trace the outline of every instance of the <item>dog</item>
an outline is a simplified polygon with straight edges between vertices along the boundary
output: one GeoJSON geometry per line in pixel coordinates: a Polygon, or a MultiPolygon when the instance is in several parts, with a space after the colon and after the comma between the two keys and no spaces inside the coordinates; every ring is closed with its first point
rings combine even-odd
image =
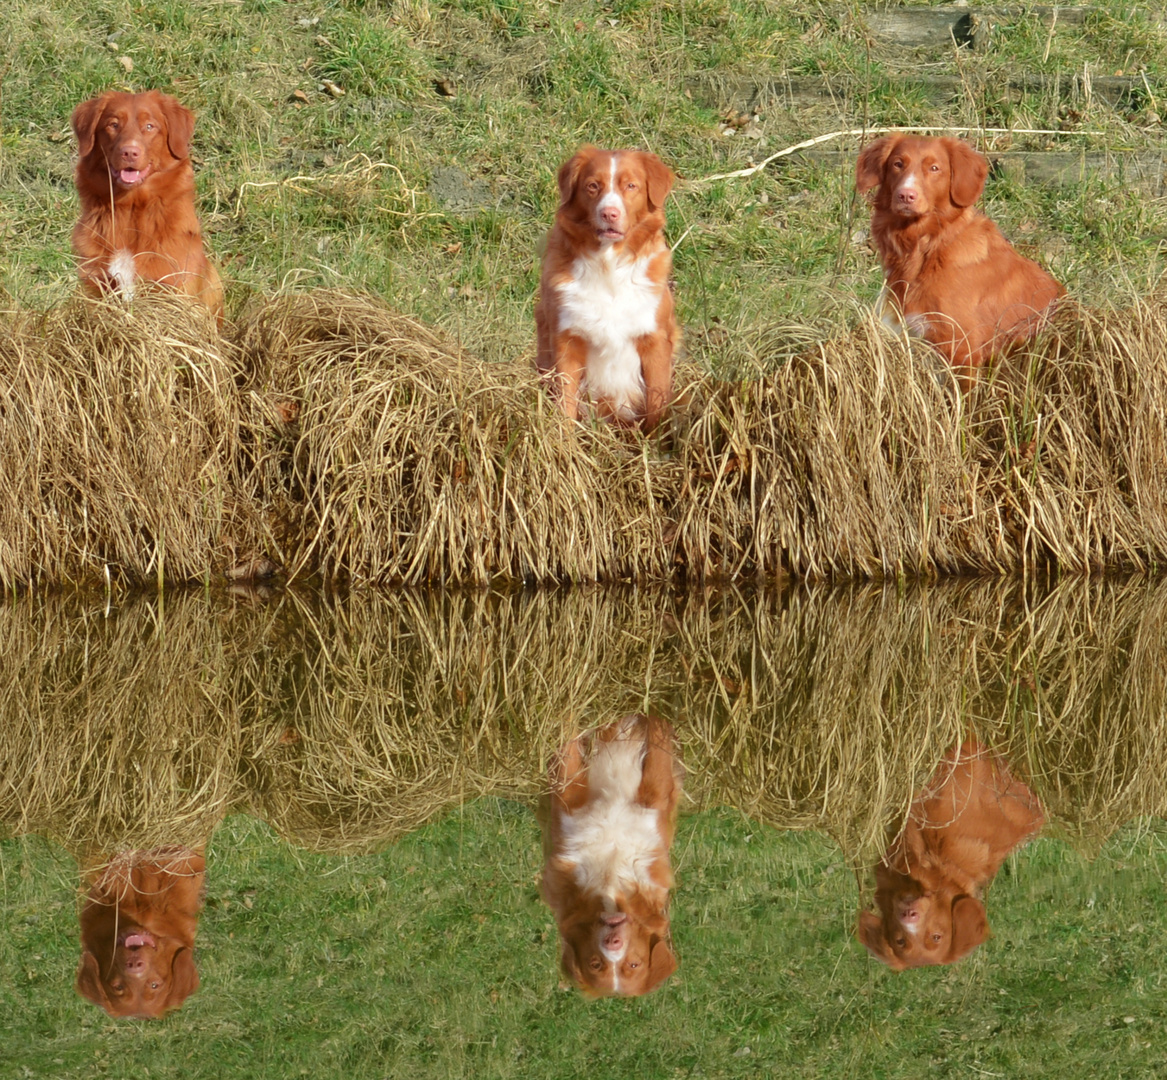
{"type": "Polygon", "coordinates": [[[132,300],[138,282],[159,282],[198,299],[222,322],[223,290],[219,275],[206,258],[200,224],[195,209],[194,177],[188,151],[196,117],[173,97],[154,91],[136,94],[109,92],[78,105],[71,116],[80,155],[74,176],[82,210],[71,237],[83,288],[91,296],[115,291],[132,300]]]}
{"type": "Polygon", "coordinates": [[[82,951],[75,984],[77,992],[115,1017],[157,1018],[178,1007],[198,988],[199,978],[193,954],[199,912],[202,904],[205,866],[203,856],[185,848],[168,848],[145,852],[135,851],[119,855],[94,876],[80,913],[82,951]]]}
{"type": "Polygon", "coordinates": [[[535,312],[537,331],[537,366],[567,417],[578,420],[587,398],[597,414],[623,426],[640,425],[647,434],[658,425],[670,400],[675,359],[680,340],[671,285],[672,253],[664,237],[664,204],[676,177],[656,155],[638,150],[604,150],[585,146],[558,170],[560,204],[547,239],[535,312]]]}
{"type": "Polygon", "coordinates": [[[982,895],[1007,856],[1038,833],[1046,820],[1038,799],[1025,784],[1013,777],[1002,758],[969,739],[947,754],[928,784],[911,805],[906,825],[875,870],[877,912],[862,911],[855,933],[871,954],[895,970],[953,963],[967,955],[990,936],[982,895]]]}
{"type": "Polygon", "coordinates": [[[557,921],[563,975],[590,996],[639,996],[658,988],[678,966],[670,942],[669,893],[674,881],[669,859],[683,777],[672,727],[658,718],[635,714],[567,742],[555,758],[549,771],[550,793],[545,820],[545,857],[541,890],[557,921]]]}
{"type": "Polygon", "coordinates": [[[1066,290],[1036,263],[1019,255],[992,222],[972,206],[982,194],[989,168],[986,159],[967,144],[954,138],[925,138],[894,135],[878,139],[861,150],[856,167],[856,189],[862,194],[878,188],[873,204],[870,233],[882,263],[886,280],[879,304],[885,322],[928,341],[946,357],[963,391],[970,389],[987,360],[1032,338],[1066,290]]]}

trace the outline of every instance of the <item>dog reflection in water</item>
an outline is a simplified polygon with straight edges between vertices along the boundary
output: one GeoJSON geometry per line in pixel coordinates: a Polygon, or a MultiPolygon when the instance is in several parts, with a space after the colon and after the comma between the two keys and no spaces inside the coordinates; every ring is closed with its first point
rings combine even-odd
{"type": "Polygon", "coordinates": [[[203,856],[182,847],[120,853],[93,875],[80,914],[82,953],[76,977],[76,991],[115,1017],[155,1018],[179,1007],[200,984],[193,953],[199,911],[202,905],[205,866],[203,856]]]}
{"type": "Polygon", "coordinates": [[[1008,854],[1036,835],[1046,820],[1038,799],[1025,784],[1013,777],[1003,759],[970,739],[947,753],[928,784],[912,803],[905,827],[875,870],[877,912],[863,911],[856,932],[868,951],[895,970],[956,962],[986,940],[990,929],[982,895],[1008,854]]]}
{"type": "Polygon", "coordinates": [[[550,768],[550,790],[545,821],[545,859],[542,883],[543,896],[555,915],[560,938],[562,972],[591,996],[646,994],[661,985],[678,966],[670,944],[668,906],[673,877],[669,860],[683,775],[672,726],[655,717],[633,715],[571,740],[559,751],[550,768]]]}

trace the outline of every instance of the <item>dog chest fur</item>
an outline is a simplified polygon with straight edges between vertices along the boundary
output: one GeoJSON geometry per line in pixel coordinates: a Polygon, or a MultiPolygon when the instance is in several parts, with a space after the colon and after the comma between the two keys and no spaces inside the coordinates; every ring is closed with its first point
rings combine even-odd
{"type": "Polygon", "coordinates": [[[644,744],[636,740],[616,739],[599,743],[588,765],[588,783],[592,796],[587,806],[573,814],[562,814],[563,858],[573,864],[576,883],[587,892],[613,899],[619,894],[633,890],[655,888],[651,875],[652,864],[659,857],[661,842],[658,811],[635,802],[641,779],[644,744]]]}
{"type": "Polygon", "coordinates": [[[570,279],[559,286],[559,331],[575,333],[588,343],[585,383],[592,399],[608,398],[618,414],[630,415],[642,407],[645,392],[640,357],[636,347],[636,340],[655,331],[663,287],[647,273],[651,258],[620,259],[610,247],[591,255],[580,256],[573,262],[570,279]]]}

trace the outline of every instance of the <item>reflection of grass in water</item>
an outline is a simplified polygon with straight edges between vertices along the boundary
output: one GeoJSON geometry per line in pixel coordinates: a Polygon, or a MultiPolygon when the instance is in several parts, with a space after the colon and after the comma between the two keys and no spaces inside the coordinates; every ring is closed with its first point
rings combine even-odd
{"type": "Polygon", "coordinates": [[[0,844],[4,935],[0,935],[0,1000],[7,1018],[0,1044],[10,1068],[61,1077],[91,1076],[107,1060],[111,1074],[162,1077],[370,1077],[664,1077],[697,1072],[706,1076],[915,1076],[942,1064],[955,1074],[978,1068],[1012,1076],[1153,1075],[1158,1055],[1157,945],[1167,928],[1161,884],[1167,864],[1161,829],[1117,837],[1093,865],[1057,842],[1041,841],[1009,861],[988,894],[994,938],[959,966],[896,975],[873,962],[850,936],[857,903],[856,886],[835,845],[817,833],[781,833],[725,812],[684,818],[678,835],[674,930],[682,967],[661,993],[636,1001],[588,1002],[558,988],[554,925],[536,892],[540,840],[533,813],[512,803],[486,799],[431,824],[375,856],[332,857],[289,849],[253,820],[232,817],[217,830],[209,850],[207,906],[199,929],[201,988],[180,1011],[159,1024],[114,1023],[71,991],[77,952],[75,914],[65,861],[57,850],[35,839],[0,844]]]}
{"type": "Polygon", "coordinates": [[[132,605],[108,618],[63,599],[45,599],[31,618],[21,607],[0,608],[0,731],[0,825],[5,832],[48,831],[79,853],[177,842],[197,844],[223,813],[248,808],[306,847],[366,851],[469,799],[493,794],[533,801],[543,788],[546,759],[574,729],[651,707],[676,723],[696,807],[730,806],[781,827],[827,829],[855,865],[869,864],[940,756],[970,728],[1004,754],[1043,799],[1055,830],[1093,848],[1120,824],[1167,809],[1162,621],[1165,587],[1137,581],[1068,583],[1050,593],[971,582],[902,591],[670,594],[587,591],[519,594],[355,594],[343,602],[290,593],[268,606],[233,605],[186,593],[132,605]]]}

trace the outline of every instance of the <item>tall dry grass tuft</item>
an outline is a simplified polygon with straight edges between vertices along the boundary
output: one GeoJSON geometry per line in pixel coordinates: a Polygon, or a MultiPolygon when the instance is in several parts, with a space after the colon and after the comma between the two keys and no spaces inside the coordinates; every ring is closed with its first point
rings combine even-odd
{"type": "Polygon", "coordinates": [[[1155,568],[1167,553],[1167,296],[1142,299],[1123,312],[1068,309],[1033,346],[1002,363],[967,397],[958,396],[931,351],[888,335],[870,316],[803,348],[808,333],[787,327],[750,345],[760,369],[750,378],[727,383],[684,367],[677,407],[660,438],[564,422],[526,364],[487,364],[375,301],[337,291],[259,298],[223,342],[193,306],[163,295],[133,305],[74,303],[43,315],[10,314],[0,327],[0,461],[0,582],[5,588],[115,576],[133,583],[192,579],[270,557],[290,576],[380,584],[713,580],[785,574],[814,579],[914,577],[1059,569],[1077,572],[1155,568]]]}
{"type": "Polygon", "coordinates": [[[942,367],[925,347],[894,339],[867,316],[853,332],[835,335],[771,375],[720,388],[695,421],[681,452],[690,481],[669,511],[681,522],[679,562],[692,570],[734,576],[760,569],[811,577],[933,576],[946,573],[1005,573],[1052,565],[1075,572],[1145,568],[1160,563],[1167,552],[1167,349],[1167,300],[1140,300],[1130,310],[1088,311],[1070,307],[1033,347],[1006,360],[967,398],[954,394],[942,367]]]}
{"type": "Polygon", "coordinates": [[[127,308],[115,302],[76,301],[42,314],[8,313],[0,324],[0,583],[4,588],[116,578],[134,584],[196,579],[223,562],[224,532],[246,533],[232,473],[238,453],[239,407],[235,364],[203,308],[168,293],[127,308]]]}
{"type": "Polygon", "coordinates": [[[664,526],[656,487],[661,466],[647,448],[603,428],[591,432],[570,429],[552,407],[530,369],[486,364],[448,344],[419,323],[360,297],[324,291],[278,298],[257,308],[243,320],[240,347],[251,374],[249,398],[258,447],[255,486],[280,520],[279,557],[293,577],[306,573],[377,583],[484,583],[496,577],[526,581],[584,581],[669,572],[660,537],[664,526]]]}

